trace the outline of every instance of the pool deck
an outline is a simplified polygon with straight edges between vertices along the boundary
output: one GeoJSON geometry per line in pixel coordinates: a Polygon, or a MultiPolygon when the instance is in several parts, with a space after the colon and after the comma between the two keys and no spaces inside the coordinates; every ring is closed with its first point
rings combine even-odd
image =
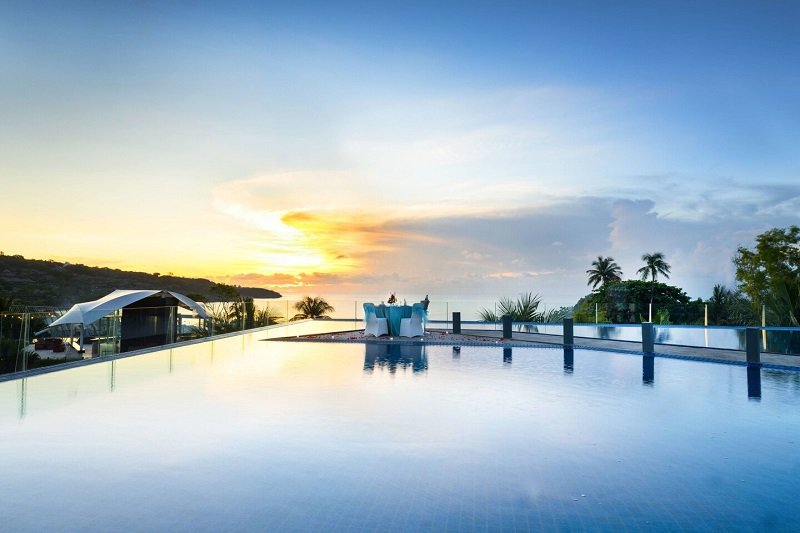
{"type": "MultiPolygon", "coordinates": [[[[563,347],[562,335],[549,334],[514,332],[511,339],[502,339],[502,332],[498,330],[474,330],[464,329],[457,335],[443,329],[428,328],[426,338],[383,338],[364,337],[363,330],[357,330],[283,338],[269,339],[276,341],[311,342],[384,343],[418,343],[436,345],[476,345],[512,347],[537,346],[563,347]]],[[[746,353],[740,350],[661,344],[655,344],[654,356],[727,364],[747,365],[746,353]]],[[[600,350],[643,355],[641,342],[632,341],[574,337],[573,349],[600,350]]],[[[800,370],[800,356],[761,353],[761,365],[766,368],[793,370],[800,370]]]]}

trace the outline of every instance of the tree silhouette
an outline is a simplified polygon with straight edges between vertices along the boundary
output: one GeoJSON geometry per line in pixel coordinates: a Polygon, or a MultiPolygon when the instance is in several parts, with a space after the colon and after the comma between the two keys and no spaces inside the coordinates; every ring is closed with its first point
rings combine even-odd
{"type": "Polygon", "coordinates": [[[327,313],[332,312],[335,310],[326,300],[320,297],[311,297],[307,296],[294,304],[294,308],[299,312],[292,318],[294,320],[320,318],[327,317],[327,313]]]}
{"type": "Polygon", "coordinates": [[[598,256],[597,260],[592,262],[593,268],[586,271],[589,276],[587,284],[592,286],[593,289],[599,285],[603,285],[609,283],[621,281],[622,270],[612,257],[606,257],[598,256]]]}
{"type": "Polygon", "coordinates": [[[664,258],[664,254],[660,252],[655,252],[651,254],[646,253],[642,255],[642,261],[646,262],[643,267],[637,270],[637,274],[639,274],[642,281],[646,281],[649,277],[651,280],[651,290],[650,305],[652,306],[654,292],[658,274],[662,275],[668,279],[671,268],[664,258]]]}

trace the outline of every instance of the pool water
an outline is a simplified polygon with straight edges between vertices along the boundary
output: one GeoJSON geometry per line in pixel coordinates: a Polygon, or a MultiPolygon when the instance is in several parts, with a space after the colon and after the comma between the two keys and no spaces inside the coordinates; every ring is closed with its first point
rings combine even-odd
{"type": "Polygon", "coordinates": [[[3,530],[257,530],[504,531],[537,529],[594,530],[799,530],[800,520],[795,501],[800,488],[800,373],[592,351],[532,348],[376,346],[265,341],[263,331],[0,384],[0,507],[3,530]]]}

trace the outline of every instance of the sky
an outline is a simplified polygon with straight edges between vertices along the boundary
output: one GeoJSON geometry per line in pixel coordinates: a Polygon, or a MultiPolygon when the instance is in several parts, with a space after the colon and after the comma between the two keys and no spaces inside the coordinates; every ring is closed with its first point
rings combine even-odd
{"type": "Polygon", "coordinates": [[[0,250],[7,254],[131,270],[206,277],[222,282],[275,289],[289,295],[397,294],[412,301],[422,297],[497,298],[532,291],[550,306],[571,305],[588,291],[586,271],[597,256],[612,256],[632,279],[644,253],[663,252],[673,271],[669,281],[694,297],[708,297],[714,284],[735,285],[733,254],[765,230],[800,222],[800,3],[779,1],[519,2],[22,2],[0,0],[0,250]]]}

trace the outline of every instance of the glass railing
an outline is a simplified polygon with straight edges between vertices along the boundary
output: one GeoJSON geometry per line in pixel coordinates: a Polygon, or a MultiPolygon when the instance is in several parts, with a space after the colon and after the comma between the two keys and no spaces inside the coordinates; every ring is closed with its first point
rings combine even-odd
{"type": "MultiPolygon", "coordinates": [[[[67,313],[67,309],[29,310],[0,313],[0,374],[7,374],[94,358],[100,358],[118,354],[251,330],[277,324],[281,326],[292,324],[294,330],[308,333],[298,323],[286,323],[283,316],[275,316],[257,307],[245,305],[239,302],[205,304],[208,318],[200,316],[189,309],[171,306],[155,307],[133,307],[114,310],[89,324],[73,323],[58,324],[57,320],[67,313]]],[[[340,324],[335,324],[337,329],[343,329],[340,324]]]]}
{"type": "MultiPolygon", "coordinates": [[[[135,308],[114,311],[83,328],[78,325],[48,326],[65,313],[67,309],[37,308],[28,311],[0,313],[0,373],[10,373],[94,357],[101,357],[142,349],[273,326],[293,325],[292,332],[278,330],[268,333],[268,337],[362,329],[364,316],[363,303],[381,303],[380,298],[325,298],[331,308],[315,308],[300,298],[258,299],[252,302],[220,302],[203,304],[210,318],[203,318],[182,307],[135,308]],[[312,324],[298,328],[298,321],[305,318],[320,318],[312,324]]],[[[713,317],[703,305],[700,322],[685,324],[661,323],[669,316],[698,316],[698,303],[684,309],[671,308],[665,312],[654,306],[656,344],[740,350],[745,350],[745,326],[758,324],[712,325],[713,317]]],[[[494,300],[432,300],[428,307],[428,328],[451,330],[454,311],[460,313],[463,330],[502,330],[500,321],[486,321],[487,315],[498,315],[502,311],[494,300]]],[[[613,324],[601,322],[606,319],[597,306],[596,322],[575,320],[574,337],[641,342],[641,327],[639,323],[613,324]]],[[[769,353],[800,355],[800,328],[768,326],[762,327],[762,351],[769,353]]],[[[514,323],[514,331],[560,336],[564,333],[560,317],[547,321],[514,323]]],[[[766,324],[770,314],[766,309],[761,316],[766,324]]],[[[557,309],[568,315],[573,311],[566,307],[557,309]]],[[[420,299],[398,301],[411,305],[420,299]]],[[[648,320],[650,313],[646,315],[637,318],[648,320]]]]}
{"type": "MultiPolygon", "coordinates": [[[[484,299],[435,299],[430,301],[427,310],[428,318],[433,321],[452,321],[452,312],[461,312],[461,319],[465,321],[480,321],[485,318],[486,312],[499,316],[500,312],[496,301],[484,299]]],[[[388,301],[387,295],[377,297],[349,298],[325,298],[325,301],[333,307],[333,311],[325,311],[327,318],[345,320],[363,320],[364,314],[363,303],[373,303],[377,305],[388,301]]],[[[282,320],[287,317],[303,316],[304,312],[301,298],[282,298],[278,299],[254,299],[256,306],[269,306],[271,312],[282,320]]],[[[425,295],[407,299],[399,298],[395,305],[410,305],[420,302],[425,295]]],[[[547,306],[541,305],[539,311],[562,308],[547,306]]]]}
{"type": "MultiPolygon", "coordinates": [[[[695,301],[687,304],[663,306],[646,304],[641,310],[635,306],[607,306],[599,303],[588,316],[575,316],[574,336],[587,338],[641,342],[641,321],[651,321],[655,324],[656,344],[740,350],[745,350],[744,332],[746,327],[762,327],[762,351],[770,353],[800,355],[800,328],[778,326],[770,322],[775,316],[768,307],[756,313],[749,309],[724,313],[710,305],[695,301]],[[609,323],[605,307],[612,308],[621,317],[631,321],[624,323],[609,323]]],[[[502,311],[497,301],[489,300],[449,299],[440,300],[434,299],[428,304],[428,327],[446,329],[452,328],[453,311],[461,313],[462,329],[501,330],[500,321],[485,321],[486,315],[500,315],[502,311]]],[[[325,313],[328,319],[353,323],[353,330],[363,327],[363,304],[368,302],[378,304],[387,297],[325,298],[334,309],[325,313]]],[[[551,322],[515,323],[514,330],[551,335],[562,335],[561,318],[573,315],[573,308],[567,305],[540,305],[538,312],[546,316],[555,309],[562,313],[550,314],[551,322]]],[[[255,300],[259,303],[266,302],[278,315],[291,317],[298,313],[297,305],[302,300],[295,298],[283,298],[272,300],[255,300]]],[[[421,301],[420,296],[396,302],[409,305],[421,301]]]]}

